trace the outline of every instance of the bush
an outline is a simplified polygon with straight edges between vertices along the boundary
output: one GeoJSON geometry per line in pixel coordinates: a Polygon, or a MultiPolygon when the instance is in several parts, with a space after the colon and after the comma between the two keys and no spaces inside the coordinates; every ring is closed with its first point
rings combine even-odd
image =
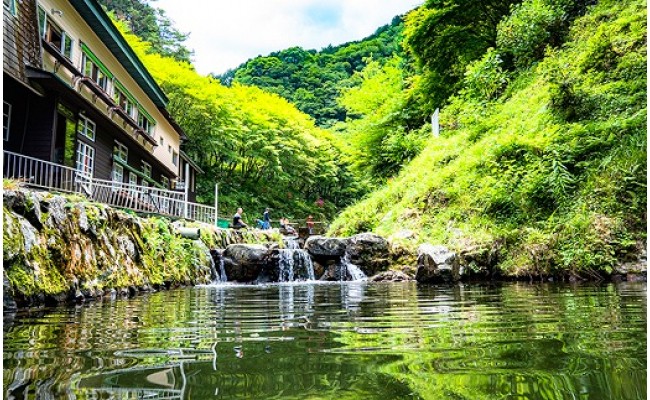
{"type": "Polygon", "coordinates": [[[558,46],[562,40],[562,27],[565,14],[563,7],[558,4],[553,4],[547,0],[527,0],[522,3],[514,6],[511,15],[500,22],[497,28],[497,43],[498,49],[512,56],[517,67],[526,67],[541,59],[547,46],[558,46]]]}
{"type": "Polygon", "coordinates": [[[464,88],[461,93],[467,98],[482,101],[489,101],[498,97],[502,92],[508,81],[507,73],[502,68],[503,61],[500,55],[491,47],[482,58],[468,65],[463,83],[464,88]]]}

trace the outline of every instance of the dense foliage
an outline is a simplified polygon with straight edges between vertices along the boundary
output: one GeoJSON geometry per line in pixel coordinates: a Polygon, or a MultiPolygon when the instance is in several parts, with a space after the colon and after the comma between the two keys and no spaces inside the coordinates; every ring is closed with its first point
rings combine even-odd
{"type": "MultiPolygon", "coordinates": [[[[349,234],[371,230],[388,236],[401,230],[412,230],[416,236],[406,244],[414,246],[422,242],[444,243],[460,250],[482,245],[498,249],[502,270],[515,274],[547,274],[565,271],[582,276],[611,271],[611,267],[637,254],[645,239],[647,205],[646,4],[643,0],[586,2],[551,0],[526,0],[507,9],[490,6],[491,17],[480,10],[491,2],[478,2],[463,16],[455,14],[464,1],[429,1],[406,18],[405,40],[422,70],[405,86],[406,107],[430,112],[433,105],[448,104],[441,112],[442,138],[429,138],[421,153],[394,178],[368,198],[344,212],[331,228],[333,234],[349,234]],[[446,81],[443,92],[433,89],[446,81]]],[[[372,138],[377,126],[364,131],[372,138]]],[[[352,108],[357,107],[345,97],[343,102],[352,108]]]]}
{"type": "Polygon", "coordinates": [[[151,50],[163,55],[172,57],[179,61],[190,62],[192,51],[186,47],[184,43],[189,34],[180,32],[174,27],[172,22],[166,14],[164,10],[152,6],[148,0],[98,0],[101,5],[105,7],[107,11],[111,12],[115,18],[127,24],[130,30],[141,39],[151,44],[151,50]]]}
{"type": "Polygon", "coordinates": [[[327,127],[339,121],[345,120],[346,111],[337,102],[341,88],[349,85],[348,80],[354,72],[359,71],[366,65],[366,58],[371,57],[383,60],[401,52],[401,34],[403,27],[402,19],[396,16],[391,24],[381,27],[372,35],[366,39],[337,46],[328,46],[320,51],[303,49],[299,47],[295,47],[252,59],[233,70],[217,77],[226,85],[234,83],[257,86],[269,92],[277,94],[292,102],[300,110],[312,116],[319,126],[327,127]]]}
{"type": "Polygon", "coordinates": [[[272,214],[276,220],[283,215],[292,218],[305,218],[309,213],[319,218],[330,218],[340,209],[359,197],[358,188],[345,163],[340,160],[340,149],[336,137],[316,127],[311,118],[277,95],[267,93],[258,88],[234,84],[229,88],[222,85],[216,80],[196,73],[191,65],[151,51],[151,45],[139,39],[122,27],[123,34],[168,96],[170,113],[187,133],[188,139],[184,146],[185,150],[205,172],[198,179],[198,199],[209,204],[214,201],[214,183],[220,183],[220,213],[223,217],[233,213],[238,206],[243,206],[248,215],[243,218],[253,225],[265,207],[273,208],[272,214]]]}

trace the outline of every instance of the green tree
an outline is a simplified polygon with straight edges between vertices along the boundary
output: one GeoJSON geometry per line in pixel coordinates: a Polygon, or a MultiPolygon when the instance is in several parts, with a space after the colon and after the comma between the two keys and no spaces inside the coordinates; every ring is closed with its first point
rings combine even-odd
{"type": "Polygon", "coordinates": [[[99,0],[99,2],[107,11],[112,12],[115,18],[126,23],[130,30],[132,32],[143,40],[151,44],[151,50],[159,53],[163,55],[172,57],[179,61],[190,62],[191,58],[193,52],[184,45],[189,35],[188,33],[182,33],[176,29],[164,10],[154,7],[146,0],[99,0]]]}
{"type": "Polygon", "coordinates": [[[496,47],[497,25],[505,15],[509,14],[510,6],[518,2],[517,0],[495,0],[477,1],[455,0],[427,0],[425,4],[407,15],[404,34],[406,47],[422,70],[423,76],[417,88],[417,95],[423,109],[423,114],[429,114],[438,107],[444,105],[449,97],[458,90],[465,73],[466,66],[473,61],[479,59],[488,48],[496,47]]]}

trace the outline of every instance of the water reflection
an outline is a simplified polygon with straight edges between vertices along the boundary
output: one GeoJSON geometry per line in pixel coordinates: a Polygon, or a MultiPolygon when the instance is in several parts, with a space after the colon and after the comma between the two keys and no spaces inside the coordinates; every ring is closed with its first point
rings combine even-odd
{"type": "Polygon", "coordinates": [[[513,284],[489,286],[418,286],[414,284],[374,284],[351,282],[344,284],[277,284],[262,286],[220,285],[153,294],[125,301],[109,302],[23,314],[5,326],[3,385],[6,398],[99,398],[114,399],[147,398],[329,398],[342,396],[352,398],[490,399],[495,398],[558,399],[570,398],[619,399],[646,398],[646,285],[638,284],[575,287],[513,284]]]}

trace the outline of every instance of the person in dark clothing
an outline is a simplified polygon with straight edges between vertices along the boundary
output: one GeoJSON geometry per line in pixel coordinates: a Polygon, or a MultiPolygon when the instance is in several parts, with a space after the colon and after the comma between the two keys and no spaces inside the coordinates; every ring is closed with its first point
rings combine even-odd
{"type": "Polygon", "coordinates": [[[237,229],[246,228],[247,226],[248,225],[243,222],[241,214],[243,213],[243,209],[238,207],[237,211],[233,217],[233,221],[232,226],[233,229],[237,229]]]}
{"type": "Polygon", "coordinates": [[[268,208],[266,208],[264,213],[263,216],[263,224],[262,229],[271,229],[270,209],[268,208]]]}

